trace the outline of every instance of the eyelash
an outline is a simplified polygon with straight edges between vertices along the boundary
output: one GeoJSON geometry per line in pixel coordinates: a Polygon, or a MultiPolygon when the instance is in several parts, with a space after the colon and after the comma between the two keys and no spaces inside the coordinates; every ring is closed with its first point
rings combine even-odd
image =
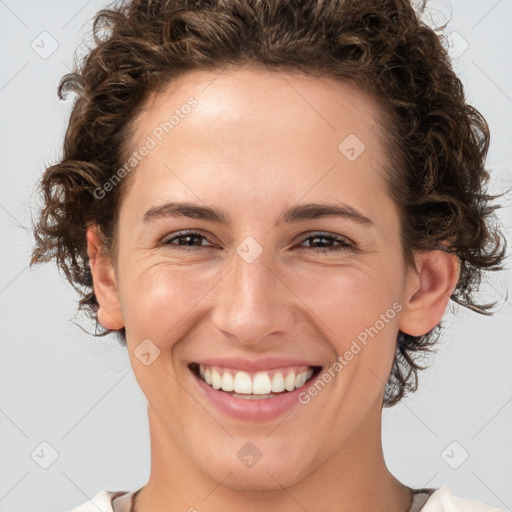
{"type": "MultiPolygon", "coordinates": [[[[326,253],[334,251],[349,250],[354,249],[353,244],[343,237],[338,236],[322,232],[313,232],[308,234],[309,236],[303,239],[302,243],[307,240],[318,238],[339,242],[340,245],[329,247],[301,247],[304,248],[310,248],[320,253],[326,253]]],[[[193,237],[194,236],[199,237],[211,243],[209,239],[201,233],[194,231],[185,231],[177,234],[172,237],[162,241],[162,246],[170,246],[179,250],[193,251],[205,246],[189,246],[170,243],[175,240],[189,236],[193,237]]]]}

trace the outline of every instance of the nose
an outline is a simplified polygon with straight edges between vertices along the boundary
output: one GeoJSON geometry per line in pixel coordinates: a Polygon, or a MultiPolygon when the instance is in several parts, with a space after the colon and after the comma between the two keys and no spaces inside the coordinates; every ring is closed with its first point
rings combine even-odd
{"type": "Polygon", "coordinates": [[[294,321],[293,293],[287,285],[284,277],[280,275],[279,270],[270,257],[264,251],[253,261],[244,259],[239,253],[235,253],[231,261],[230,269],[219,284],[213,315],[213,324],[226,336],[245,346],[264,346],[268,348],[267,342],[275,337],[289,337],[294,321]]]}

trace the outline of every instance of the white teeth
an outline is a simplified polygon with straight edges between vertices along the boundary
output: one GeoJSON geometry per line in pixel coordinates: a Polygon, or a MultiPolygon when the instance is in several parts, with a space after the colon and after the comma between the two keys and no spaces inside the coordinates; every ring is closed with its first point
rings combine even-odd
{"type": "Polygon", "coordinates": [[[282,373],[278,372],[273,376],[272,381],[272,392],[281,392],[285,390],[284,381],[284,379],[282,373]]]}
{"type": "Polygon", "coordinates": [[[223,390],[229,392],[234,391],[234,380],[232,375],[228,372],[224,372],[222,379],[222,386],[221,386],[223,390]]]}
{"type": "Polygon", "coordinates": [[[294,372],[290,372],[284,380],[284,386],[287,391],[293,391],[295,388],[295,381],[296,381],[294,372]]]}
{"type": "Polygon", "coordinates": [[[211,384],[214,389],[220,389],[222,384],[222,380],[221,376],[218,371],[214,368],[213,368],[211,372],[211,378],[212,382],[211,384]]]}
{"type": "Polygon", "coordinates": [[[305,382],[307,377],[305,372],[304,374],[304,372],[297,375],[295,381],[295,388],[300,388],[305,382]]]}
{"type": "Polygon", "coordinates": [[[248,373],[242,371],[238,371],[235,375],[234,382],[234,391],[237,393],[252,394],[252,382],[250,377],[248,373]]]}
{"type": "Polygon", "coordinates": [[[285,378],[282,371],[276,371],[271,379],[269,373],[264,371],[258,372],[251,377],[247,372],[241,371],[237,371],[233,377],[231,372],[218,367],[211,367],[199,365],[199,374],[205,382],[217,390],[220,389],[227,392],[234,392],[233,396],[242,395],[250,395],[254,396],[259,395],[259,398],[269,397],[273,397],[272,393],[280,393],[284,391],[292,391],[303,386],[313,373],[313,368],[308,368],[298,372],[292,370],[288,371],[285,378]]]}
{"type": "Polygon", "coordinates": [[[272,384],[270,378],[266,372],[260,372],[255,375],[253,380],[252,387],[252,394],[256,394],[260,395],[269,394],[272,389],[272,384]]]}

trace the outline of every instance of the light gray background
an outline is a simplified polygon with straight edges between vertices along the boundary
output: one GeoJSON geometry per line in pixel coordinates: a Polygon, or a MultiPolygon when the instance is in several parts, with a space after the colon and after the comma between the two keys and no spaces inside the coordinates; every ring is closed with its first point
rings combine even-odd
{"type": "MultiPolygon", "coordinates": [[[[59,79],[71,66],[73,53],[90,27],[88,20],[106,3],[101,0],[19,0],[0,0],[0,138],[1,142],[0,229],[0,323],[1,343],[0,372],[0,512],[67,510],[87,500],[101,490],[135,490],[148,480],[150,460],[145,398],[137,386],[125,350],[112,338],[92,338],[72,322],[78,297],[51,264],[30,270],[28,266],[32,244],[30,207],[34,205],[34,187],[45,166],[57,161],[72,99],[61,103],[55,94],[59,79]],[[59,47],[44,59],[30,46],[34,40],[39,52],[50,52],[53,38],[59,47]],[[47,470],[39,465],[51,462],[52,450],[41,442],[48,442],[59,456],[47,470]]],[[[419,393],[384,413],[383,428],[385,457],[394,475],[412,487],[438,487],[448,483],[456,494],[510,510],[512,506],[512,306],[510,298],[494,317],[486,318],[460,308],[456,316],[447,313],[445,335],[430,369],[421,374],[419,393]]],[[[512,0],[463,0],[436,2],[431,2],[430,17],[436,24],[453,16],[444,34],[450,35],[454,67],[464,82],[468,101],[483,113],[490,125],[492,136],[488,165],[493,171],[493,187],[498,191],[512,186],[512,35],[510,27],[512,0]]],[[[511,287],[509,270],[483,288],[486,296],[500,299],[511,287]]],[[[500,216],[510,235],[512,222],[511,193],[500,216]]],[[[77,318],[85,328],[92,330],[87,320],[77,318]]]]}

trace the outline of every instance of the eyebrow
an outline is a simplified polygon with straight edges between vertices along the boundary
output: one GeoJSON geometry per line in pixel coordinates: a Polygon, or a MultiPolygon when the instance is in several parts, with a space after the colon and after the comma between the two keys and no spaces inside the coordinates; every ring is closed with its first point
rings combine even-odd
{"type": "MultiPolygon", "coordinates": [[[[328,217],[340,217],[355,221],[360,224],[373,225],[373,223],[370,219],[354,208],[341,202],[337,204],[310,203],[294,206],[281,214],[276,224],[297,222],[307,220],[311,220],[328,217]]],[[[231,221],[229,215],[218,209],[213,207],[205,206],[189,202],[170,202],[162,205],[153,207],[146,211],[143,217],[143,222],[150,222],[158,218],[173,217],[185,217],[209,221],[221,224],[230,225],[231,221]]]]}

